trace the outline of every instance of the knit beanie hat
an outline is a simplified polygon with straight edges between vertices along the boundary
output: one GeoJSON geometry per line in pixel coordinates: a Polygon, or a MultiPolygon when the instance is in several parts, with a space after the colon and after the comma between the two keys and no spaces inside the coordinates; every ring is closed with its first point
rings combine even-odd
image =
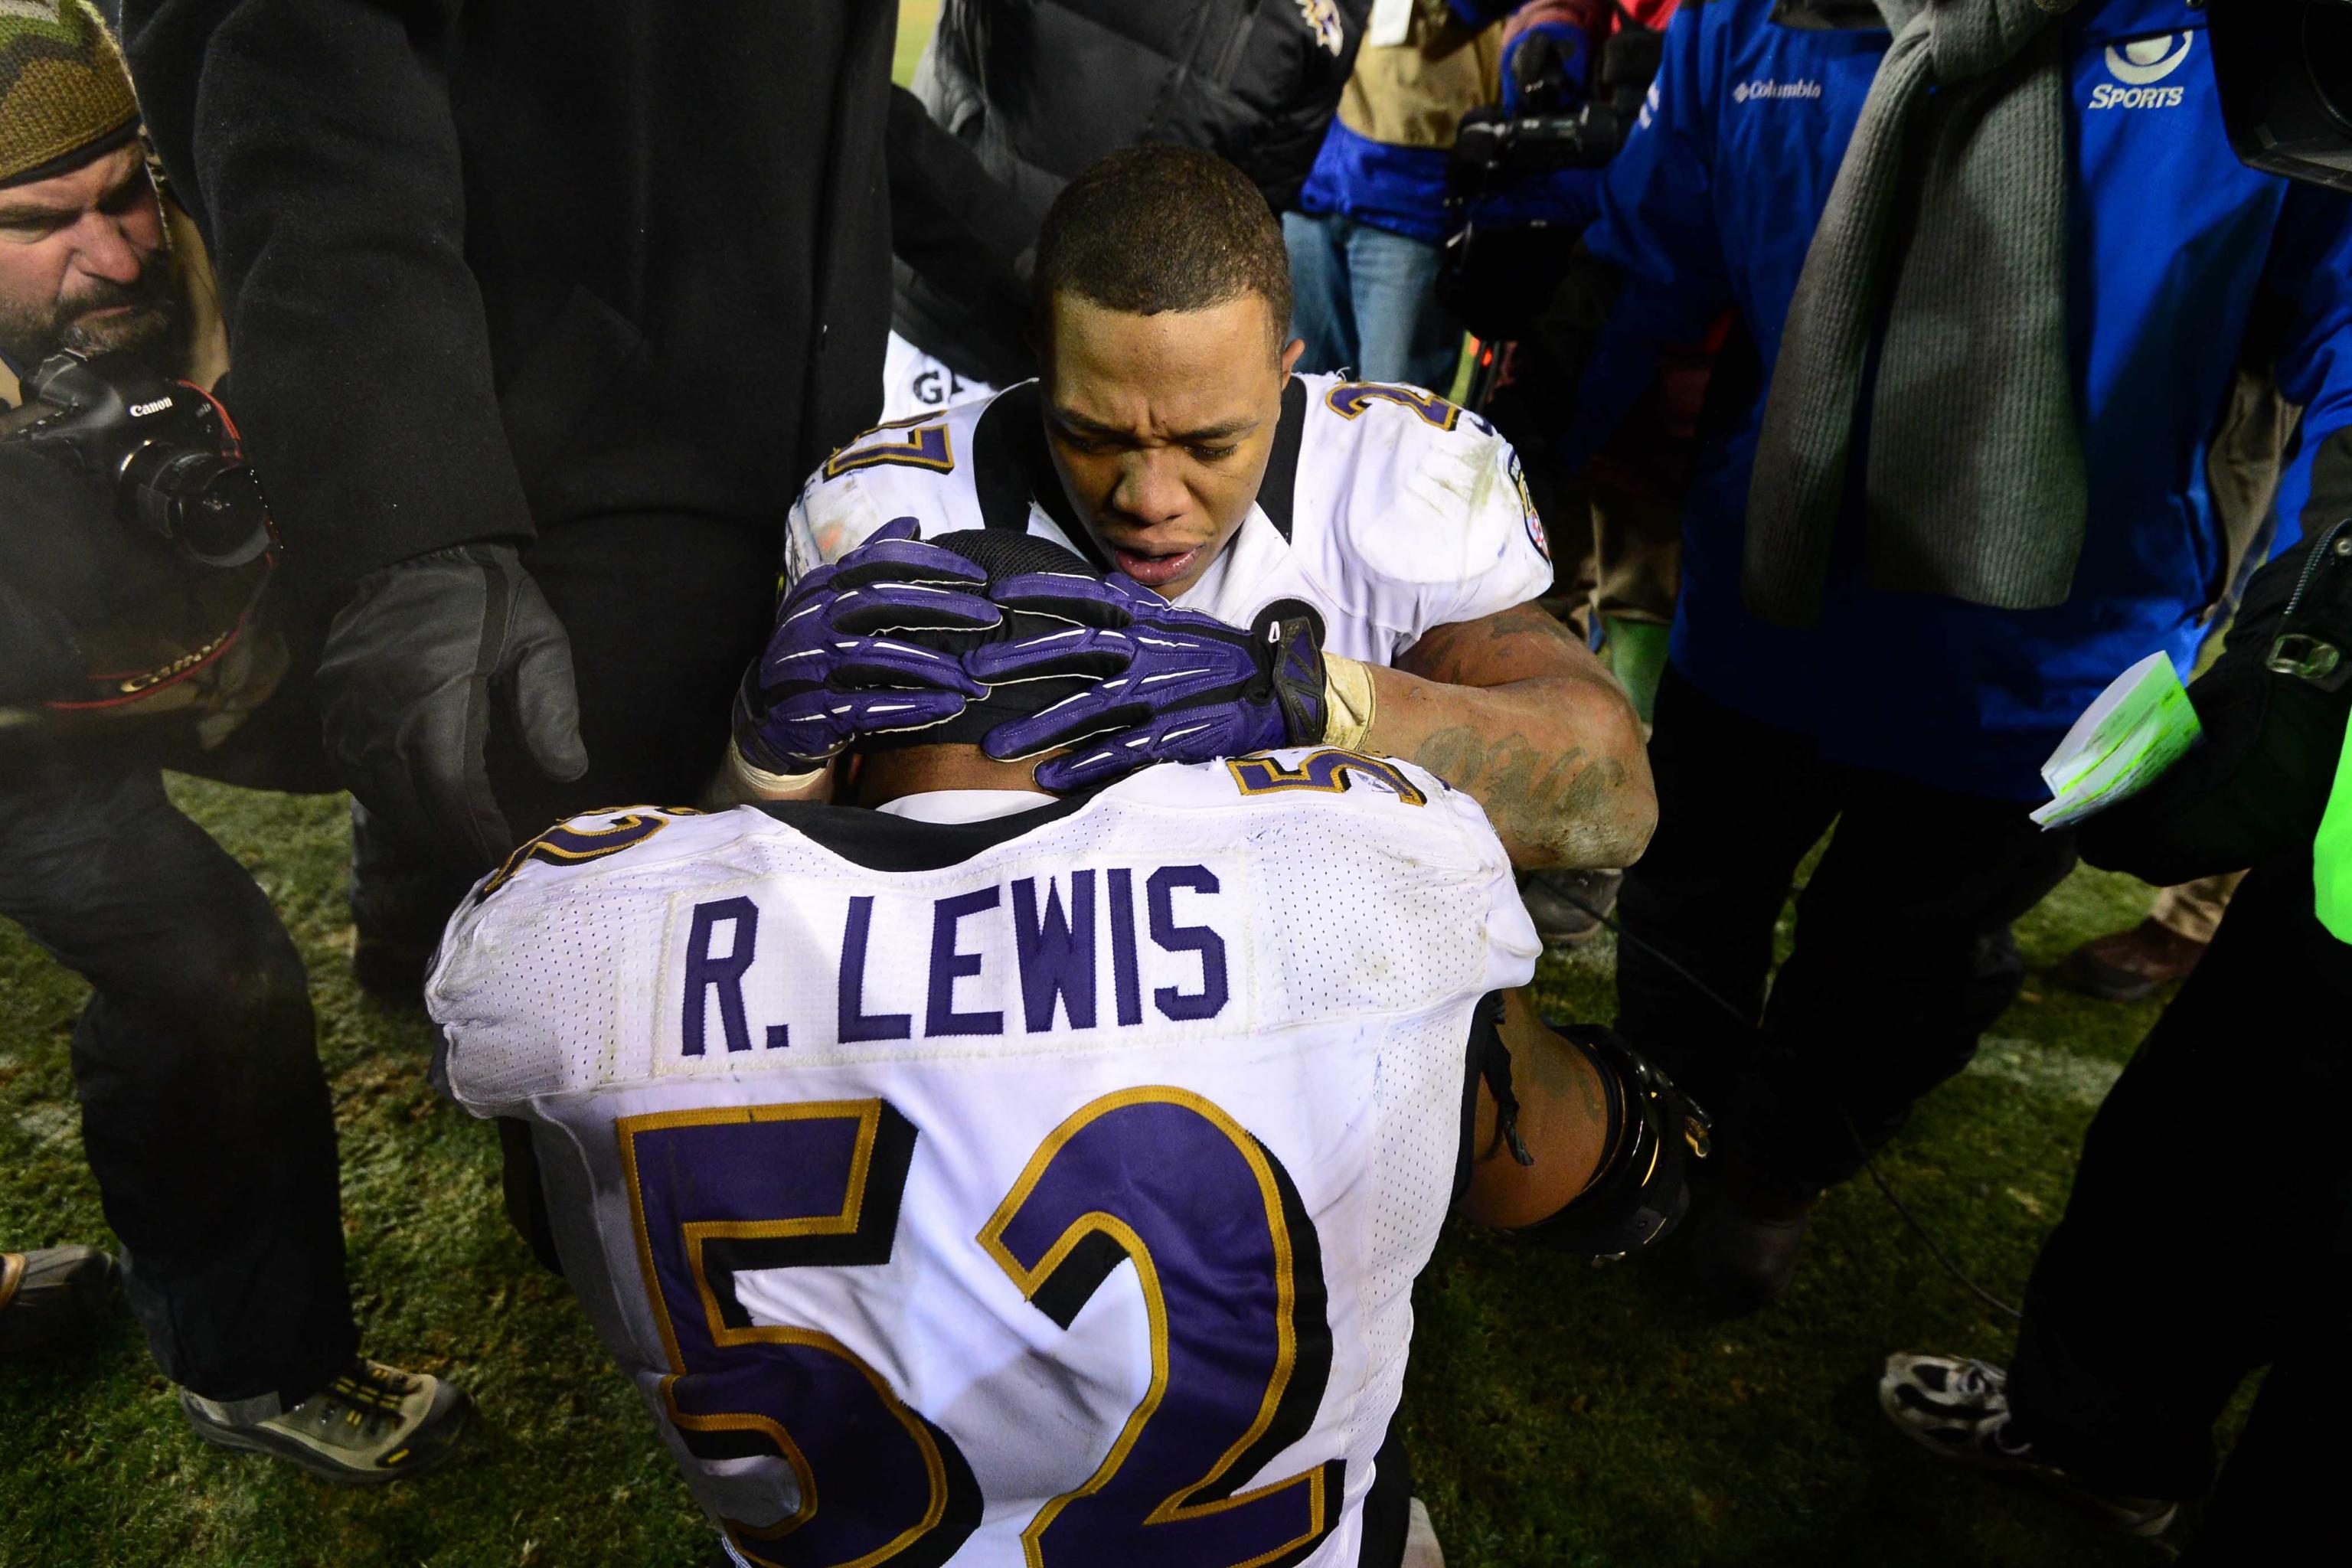
{"type": "Polygon", "coordinates": [[[0,187],[60,174],[131,140],[139,131],[139,108],[121,52],[105,26],[82,0],[0,0],[0,187]]]}

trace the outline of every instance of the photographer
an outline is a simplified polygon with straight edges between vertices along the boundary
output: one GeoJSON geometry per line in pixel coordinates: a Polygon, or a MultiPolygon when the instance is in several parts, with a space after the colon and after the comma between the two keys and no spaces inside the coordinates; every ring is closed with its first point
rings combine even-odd
{"type": "MultiPolygon", "coordinates": [[[[316,757],[315,722],[274,690],[288,659],[259,610],[276,552],[268,519],[227,416],[202,386],[226,360],[201,249],[150,178],[132,90],[111,39],[79,0],[0,15],[0,350],[25,379],[26,405],[0,423],[0,910],[94,988],[71,1044],[85,1146],[123,1258],[125,1292],[198,1436],[221,1446],[278,1455],[331,1480],[376,1482],[413,1472],[446,1454],[464,1422],[464,1397],[447,1384],[359,1358],[344,1267],[335,1134],[301,960],[252,877],[166,798],[163,767],[310,790],[333,787],[316,757]]],[[[107,1275],[100,1255],[0,1258],[0,1345],[22,1346],[89,1314],[107,1275]]]]}

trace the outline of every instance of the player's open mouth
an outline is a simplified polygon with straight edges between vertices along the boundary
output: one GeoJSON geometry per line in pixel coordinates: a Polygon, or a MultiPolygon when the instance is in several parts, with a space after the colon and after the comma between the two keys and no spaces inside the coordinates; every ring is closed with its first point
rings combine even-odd
{"type": "Polygon", "coordinates": [[[1110,544],[1109,551],[1117,566],[1133,580],[1148,587],[1163,586],[1181,576],[1189,570],[1201,552],[1200,545],[1174,553],[1139,552],[1110,544]]]}

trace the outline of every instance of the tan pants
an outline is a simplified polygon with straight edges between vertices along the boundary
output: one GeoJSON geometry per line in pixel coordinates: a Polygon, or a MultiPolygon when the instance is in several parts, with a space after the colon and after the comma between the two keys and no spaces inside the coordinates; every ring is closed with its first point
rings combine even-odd
{"type": "Polygon", "coordinates": [[[2239,370],[2206,456],[2207,484],[2226,549],[2224,588],[2231,587],[2270,513],[2281,474],[2284,454],[2299,423],[2300,410],[2283,400],[2266,363],[2239,370]]]}
{"type": "Polygon", "coordinates": [[[2160,890],[2150,917],[2179,936],[2199,942],[2210,942],[2233,892],[2245,873],[2242,871],[2216,875],[2160,890]]]}
{"type": "MultiPolygon", "coordinates": [[[[2224,533],[2231,579],[2255,540],[2274,498],[2283,454],[2299,421],[2301,411],[2284,403],[2265,368],[2241,369],[2207,457],[2208,487],[2224,533]]],[[[2216,875],[2160,890],[2149,917],[2179,937],[2209,943],[2244,871],[2216,875]]],[[[2209,631],[2197,662],[2200,671],[2220,653],[2226,624],[2217,620],[2209,631]]]]}
{"type": "Polygon", "coordinates": [[[1571,525],[1560,529],[1561,557],[1549,608],[1588,634],[1594,616],[1670,626],[1679,584],[1680,507],[1642,492],[1597,482],[1576,499],[1584,500],[1589,531],[1571,525]]]}

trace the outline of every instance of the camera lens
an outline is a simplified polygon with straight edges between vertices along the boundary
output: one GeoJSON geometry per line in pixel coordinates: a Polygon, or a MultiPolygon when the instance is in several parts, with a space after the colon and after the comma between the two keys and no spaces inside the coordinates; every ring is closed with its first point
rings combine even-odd
{"type": "Polygon", "coordinates": [[[121,469],[125,500],[146,527],[172,540],[202,563],[223,568],[243,564],[259,556],[270,544],[266,500],[257,475],[249,467],[207,452],[149,442],[131,456],[121,469]]]}
{"type": "Polygon", "coordinates": [[[2304,61],[2314,97],[2319,108],[2342,133],[2352,136],[2352,4],[2308,4],[2303,6],[2304,61]]]}

